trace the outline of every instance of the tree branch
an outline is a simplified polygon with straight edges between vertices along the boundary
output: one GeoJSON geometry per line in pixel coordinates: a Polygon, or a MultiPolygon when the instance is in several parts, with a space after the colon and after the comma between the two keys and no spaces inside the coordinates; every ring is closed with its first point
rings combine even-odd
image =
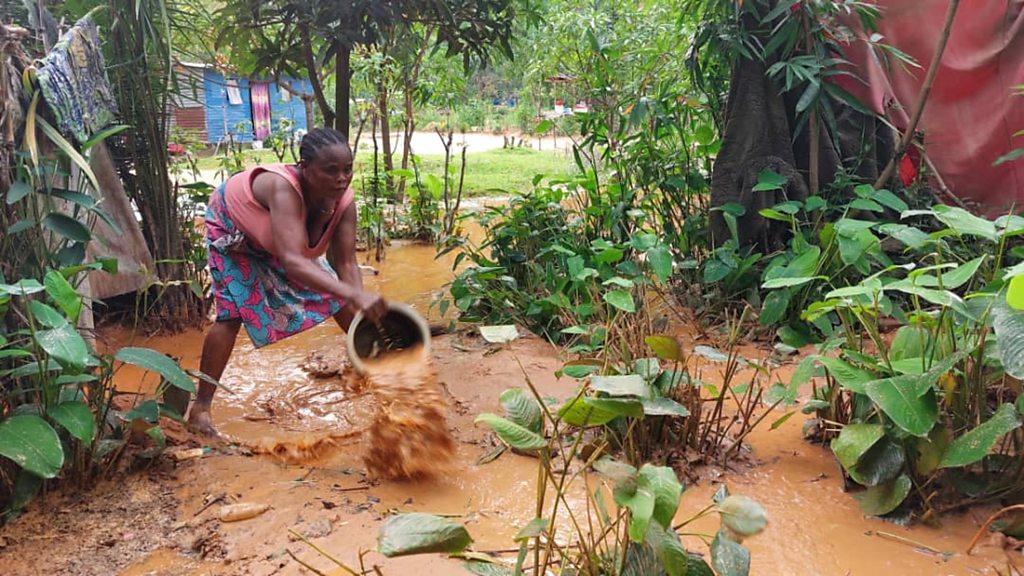
{"type": "Polygon", "coordinates": [[[950,35],[951,29],[960,0],[950,0],[942,32],[937,45],[935,54],[928,70],[908,125],[901,138],[896,150],[874,185],[874,189],[881,189],[892,177],[898,163],[906,152],[912,140],[921,117],[940,65],[942,57],[950,35]]]}
{"type": "Polygon", "coordinates": [[[309,30],[309,25],[301,26],[302,44],[305,62],[315,97],[318,105],[324,117],[324,125],[333,127],[335,114],[326,100],[316,64],[316,60],[312,48],[312,43],[309,30]]]}

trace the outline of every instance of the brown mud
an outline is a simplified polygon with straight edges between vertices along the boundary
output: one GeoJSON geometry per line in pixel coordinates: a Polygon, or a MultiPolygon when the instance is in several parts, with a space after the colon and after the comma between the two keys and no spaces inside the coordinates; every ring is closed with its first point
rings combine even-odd
{"type": "Polygon", "coordinates": [[[400,479],[425,479],[450,473],[456,443],[448,428],[446,415],[448,404],[438,383],[436,372],[422,345],[410,349],[394,352],[363,361],[369,384],[369,388],[376,402],[376,414],[365,440],[367,448],[363,461],[371,477],[393,480],[400,479]]]}
{"type": "MultiPolygon", "coordinates": [[[[531,336],[497,348],[466,332],[437,338],[430,347],[438,393],[448,407],[446,423],[454,439],[451,469],[427,480],[375,480],[365,467],[366,433],[374,423],[380,404],[343,366],[330,378],[315,378],[300,367],[312,353],[331,360],[343,357],[344,337],[336,325],[327,324],[257,352],[242,333],[223,381],[231,391],[219,390],[213,409],[214,422],[230,441],[212,444],[190,436],[186,442],[213,448],[205,457],[181,461],[166,457],[144,463],[91,491],[44,495],[14,524],[0,529],[0,572],[6,575],[283,575],[310,574],[291,555],[327,574],[348,574],[298,538],[297,533],[358,572],[361,550],[366,570],[378,565],[382,574],[466,575],[459,562],[437,554],[388,560],[373,551],[381,522],[391,513],[414,511],[449,515],[468,526],[477,551],[504,551],[516,548],[512,537],[534,516],[537,461],[509,452],[483,465],[476,462],[496,447],[491,433],[472,422],[479,412],[502,412],[497,398],[504,389],[525,385],[527,375],[541,394],[564,399],[574,393],[575,381],[553,376],[563,361],[554,347],[531,336]],[[217,517],[219,506],[237,503],[268,504],[269,511],[248,520],[223,524],[217,517]]],[[[754,575],[994,575],[1007,572],[1007,556],[998,546],[985,544],[968,557],[963,551],[991,508],[944,517],[941,527],[903,527],[862,516],[850,494],[844,492],[839,469],[828,449],[803,442],[799,412],[773,431],[769,425],[785,412],[779,410],[746,439],[752,450],[737,467],[703,468],[698,483],[688,486],[675,521],[680,523],[704,508],[721,482],[733,493],[752,496],[764,506],[771,522],[765,532],[747,541],[754,575]]],[[[449,276],[447,264],[434,261],[432,247],[406,246],[390,250],[378,276],[366,280],[392,298],[412,303],[424,313],[432,294],[449,276]]],[[[203,334],[194,332],[168,337],[138,338],[135,343],[171,353],[188,366],[197,366],[203,334]]],[[[125,366],[117,375],[120,389],[144,393],[155,389],[155,378],[125,366]]],[[[688,525],[685,532],[712,535],[718,526],[713,514],[688,525]]],[[[128,333],[111,331],[101,335],[105,346],[114,347],[128,342],[128,333]]],[[[686,547],[706,555],[707,548],[696,535],[685,535],[686,547]]],[[[709,342],[688,332],[679,333],[685,349],[709,342]]],[[[721,366],[707,361],[701,378],[714,383],[721,366]]],[[[768,353],[748,346],[743,354],[753,360],[768,353]]]]}

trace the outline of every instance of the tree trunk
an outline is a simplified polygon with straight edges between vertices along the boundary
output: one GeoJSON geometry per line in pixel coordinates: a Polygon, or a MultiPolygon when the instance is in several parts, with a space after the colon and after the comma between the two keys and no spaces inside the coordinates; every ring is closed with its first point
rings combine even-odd
{"type": "Polygon", "coordinates": [[[389,95],[387,86],[382,78],[377,84],[378,113],[381,129],[381,141],[383,156],[385,173],[384,180],[387,186],[389,193],[393,188],[390,174],[394,169],[390,127],[388,108],[389,108],[389,95]]]}
{"type": "Polygon", "coordinates": [[[339,42],[336,55],[335,94],[335,106],[336,114],[334,118],[334,127],[348,138],[349,134],[350,115],[351,77],[351,47],[343,42],[339,42]]]}
{"type": "MultiPolygon", "coordinates": [[[[302,39],[305,64],[311,83],[315,98],[324,118],[324,124],[328,126],[332,125],[335,120],[335,112],[331,108],[326,99],[320,79],[320,74],[316,62],[312,47],[312,42],[309,33],[309,26],[302,26],[302,39]]],[[[307,105],[307,112],[308,120],[313,120],[309,113],[309,105],[307,105]]],[[[312,124],[308,124],[307,127],[312,129],[312,124]]]]}
{"type": "MultiPolygon", "coordinates": [[[[405,88],[404,103],[404,134],[401,167],[404,171],[408,169],[411,155],[411,139],[415,129],[414,104],[411,86],[407,85],[405,88]]],[[[400,182],[396,194],[396,201],[400,202],[404,200],[405,182],[404,177],[400,182]]]]}

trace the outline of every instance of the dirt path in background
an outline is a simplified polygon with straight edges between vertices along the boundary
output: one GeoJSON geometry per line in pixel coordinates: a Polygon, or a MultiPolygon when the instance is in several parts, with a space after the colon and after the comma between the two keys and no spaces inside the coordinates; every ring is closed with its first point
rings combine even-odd
{"type": "MultiPolygon", "coordinates": [[[[0,531],[0,557],[5,575],[101,575],[144,576],[310,574],[290,554],[328,574],[345,574],[289,532],[298,532],[349,566],[358,567],[361,550],[373,550],[382,520],[397,510],[451,515],[467,525],[477,550],[509,550],[516,532],[534,516],[536,460],[508,453],[485,465],[476,462],[496,445],[490,433],[472,422],[479,412],[499,412],[498,395],[508,387],[523,386],[526,374],[543,394],[563,399],[574,393],[575,381],[553,377],[561,362],[557,350],[535,337],[523,337],[506,349],[489,345],[473,334],[443,336],[433,342],[432,357],[449,402],[449,422],[456,441],[455,472],[432,481],[380,482],[367,478],[362,460],[364,445],[359,433],[369,426],[376,405],[351,377],[314,379],[300,367],[312,351],[331,361],[342,353],[344,339],[335,325],[325,325],[257,352],[241,334],[224,381],[235,394],[218,393],[213,415],[222,432],[238,441],[237,445],[212,445],[206,457],[180,462],[164,457],[138,472],[109,481],[90,493],[48,496],[35,503],[22,519],[0,531]],[[268,455],[252,455],[244,446],[312,442],[331,433],[343,438],[317,460],[300,465],[286,465],[268,455]],[[270,510],[250,520],[226,524],[216,519],[219,506],[224,502],[269,504],[270,510]]],[[[1007,563],[1001,549],[985,545],[971,558],[961,553],[988,510],[945,518],[942,528],[906,528],[862,517],[852,497],[843,492],[838,468],[828,450],[802,441],[799,413],[775,430],[769,428],[773,415],[749,438],[755,467],[738,470],[704,469],[685,493],[676,520],[684,520],[703,508],[721,482],[733,493],[752,496],[763,504],[771,521],[766,532],[748,541],[754,575],[872,576],[877,575],[995,575],[1007,563]],[[923,546],[949,553],[936,556],[923,546]]],[[[378,276],[366,280],[392,298],[409,302],[422,310],[448,274],[449,263],[432,261],[429,247],[407,245],[392,249],[378,276]]],[[[363,557],[367,568],[379,564],[382,574],[466,575],[459,562],[437,554],[389,560],[372,551],[363,557]]],[[[194,332],[136,342],[178,356],[185,366],[197,366],[202,334],[194,332]]],[[[151,391],[153,379],[126,368],[117,375],[122,390],[151,391]]],[[[703,381],[719,383],[722,366],[710,362],[701,368],[703,381]]],[[[712,534],[718,519],[710,515],[687,529],[712,534]]],[[[683,327],[677,332],[686,349],[706,342],[683,327]]],[[[108,331],[102,338],[108,347],[125,343],[127,334],[108,331]]],[[[689,535],[683,541],[691,550],[708,553],[700,539],[689,535]]],[[[753,360],[768,353],[750,346],[742,353],[753,360]]]]}

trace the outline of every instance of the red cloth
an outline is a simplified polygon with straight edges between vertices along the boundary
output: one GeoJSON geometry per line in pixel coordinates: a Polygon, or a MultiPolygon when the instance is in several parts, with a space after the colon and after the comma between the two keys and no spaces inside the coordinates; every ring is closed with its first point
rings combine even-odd
{"type": "MultiPolygon", "coordinates": [[[[924,147],[943,180],[956,196],[980,203],[983,210],[991,215],[1002,213],[1011,205],[1024,206],[1024,159],[996,166],[992,165],[999,157],[1018,147],[1024,147],[1024,137],[1014,138],[1012,134],[1024,129],[1024,96],[1015,95],[1015,87],[1024,83],[1024,0],[961,0],[937,76],[917,129],[924,133],[924,147]]],[[[878,22],[878,32],[884,37],[881,41],[911,55],[921,67],[904,70],[895,62],[887,75],[865,42],[855,42],[846,47],[846,57],[858,67],[857,73],[868,85],[841,76],[838,82],[877,112],[884,113],[900,131],[907,126],[941,33],[949,0],[875,0],[883,12],[878,22]]]]}

